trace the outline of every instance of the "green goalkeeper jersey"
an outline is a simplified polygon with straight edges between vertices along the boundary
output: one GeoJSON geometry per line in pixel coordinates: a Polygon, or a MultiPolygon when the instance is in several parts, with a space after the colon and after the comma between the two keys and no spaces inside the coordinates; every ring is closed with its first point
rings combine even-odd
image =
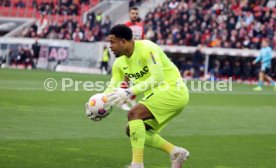
{"type": "Polygon", "coordinates": [[[123,56],[117,57],[112,67],[112,78],[110,83],[108,87],[105,92],[112,92],[114,88],[118,88],[126,75],[134,86],[129,87],[135,95],[149,91],[153,89],[157,89],[163,86],[163,84],[168,84],[169,86],[173,86],[182,79],[178,69],[169,59],[160,47],[154,43],[148,40],[136,40],[134,46],[134,51],[131,57],[123,56]]]}

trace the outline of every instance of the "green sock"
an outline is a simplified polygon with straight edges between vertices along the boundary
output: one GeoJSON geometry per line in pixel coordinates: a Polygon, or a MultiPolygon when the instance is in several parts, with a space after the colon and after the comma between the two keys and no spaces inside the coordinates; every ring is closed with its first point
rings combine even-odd
{"type": "Polygon", "coordinates": [[[132,148],[132,163],[142,163],[143,161],[144,150],[145,138],[145,126],[143,120],[131,120],[133,121],[129,121],[130,137],[131,144],[132,148]]]}
{"type": "Polygon", "coordinates": [[[171,153],[173,150],[175,146],[161,137],[160,135],[153,130],[150,130],[146,131],[146,133],[145,145],[147,145],[147,146],[155,148],[160,149],[168,153],[171,153]]]}

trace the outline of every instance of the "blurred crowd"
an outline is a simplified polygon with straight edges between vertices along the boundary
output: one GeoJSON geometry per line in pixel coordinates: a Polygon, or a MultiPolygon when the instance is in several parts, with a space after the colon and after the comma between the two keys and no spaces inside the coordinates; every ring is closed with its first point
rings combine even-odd
{"type": "Polygon", "coordinates": [[[29,27],[24,28],[20,35],[21,37],[40,38],[56,39],[67,40],[73,40],[77,42],[89,42],[102,41],[104,36],[106,36],[109,30],[111,25],[111,21],[108,16],[103,18],[101,12],[93,13],[88,14],[86,23],[82,23],[82,15],[86,8],[86,7],[91,8],[93,4],[99,1],[95,0],[35,0],[29,1],[23,0],[4,0],[0,5],[8,7],[10,6],[20,8],[36,9],[40,14],[37,22],[29,27]]]}
{"type": "Polygon", "coordinates": [[[146,0],[144,0],[129,0],[129,8],[131,8],[137,6],[139,6],[143,3],[141,2],[146,0]]]}
{"type": "MultiPolygon", "coordinates": [[[[45,6],[43,1],[40,5],[32,5],[41,11],[41,16],[37,22],[30,27],[23,30],[20,36],[23,37],[28,37],[35,38],[35,37],[51,39],[72,40],[79,42],[89,42],[104,41],[106,36],[107,36],[112,24],[110,17],[108,16],[103,17],[101,11],[93,12],[88,14],[86,21],[84,24],[80,18],[76,17],[74,13],[70,12],[66,13],[61,12],[57,12],[67,17],[54,17],[52,14],[60,10],[56,10],[52,7],[58,5],[53,5],[52,6],[53,2],[45,2],[45,6]],[[51,8],[51,11],[47,10],[51,8]]],[[[134,6],[140,6],[144,0],[129,0],[129,6],[130,8],[134,6]]],[[[79,4],[87,4],[88,0],[79,0],[79,4]]],[[[68,2],[73,3],[72,1],[66,0],[64,1],[68,2]]]]}
{"type": "Polygon", "coordinates": [[[34,0],[30,1],[22,0],[13,1],[9,0],[3,0],[2,4],[0,4],[1,5],[7,7],[11,7],[11,6],[19,8],[23,8],[30,7],[35,9],[41,13],[46,14],[51,14],[70,15],[79,15],[80,13],[80,6],[83,4],[87,5],[89,4],[89,0],[49,0],[51,1],[45,0],[34,0]]]}
{"type": "Polygon", "coordinates": [[[276,49],[276,38],[275,34],[276,28],[276,11],[275,4],[271,4],[269,0],[210,0],[206,1],[190,0],[167,0],[163,5],[158,7],[153,11],[148,13],[144,21],[144,26],[146,37],[159,44],[170,45],[176,45],[195,46],[202,44],[211,47],[236,48],[241,48],[260,49],[260,41],[264,38],[268,38],[273,44],[274,49],[276,49]]]}
{"type": "Polygon", "coordinates": [[[56,19],[51,19],[52,15],[44,15],[34,24],[30,28],[26,28],[22,31],[21,36],[26,37],[30,37],[34,38],[35,37],[53,39],[69,40],[73,40],[77,42],[89,42],[102,41],[108,33],[111,26],[111,21],[108,15],[103,19],[100,11],[99,13],[95,14],[96,13],[90,13],[87,18],[87,22],[85,24],[81,24],[78,19],[74,16],[68,16],[65,20],[64,18],[56,19]]]}
{"type": "MultiPolygon", "coordinates": [[[[270,3],[270,0],[210,0],[206,1],[192,0],[168,0],[162,5],[147,14],[143,22],[144,26],[145,38],[162,45],[175,45],[196,46],[200,44],[210,47],[235,48],[241,48],[260,49],[261,40],[265,38],[270,40],[273,49],[276,49],[276,9],[275,4],[270,3]]],[[[63,8],[57,6],[65,6],[63,5],[53,5],[53,2],[43,2],[39,5],[35,6],[44,14],[30,29],[23,30],[22,36],[27,37],[35,37],[57,39],[63,39],[87,42],[101,41],[104,40],[112,24],[109,17],[102,18],[102,12],[90,13],[87,18],[87,22],[83,24],[80,20],[74,18],[74,13],[78,10],[72,10],[73,12],[67,12],[68,16],[66,19],[52,19],[50,13],[61,10],[54,8],[63,8]]],[[[129,7],[140,5],[143,0],[129,0],[129,7]]],[[[75,3],[69,0],[59,1],[60,4],[70,4],[69,8],[73,9],[70,5],[75,3]]],[[[87,3],[87,1],[80,0],[79,3],[87,3]]]]}

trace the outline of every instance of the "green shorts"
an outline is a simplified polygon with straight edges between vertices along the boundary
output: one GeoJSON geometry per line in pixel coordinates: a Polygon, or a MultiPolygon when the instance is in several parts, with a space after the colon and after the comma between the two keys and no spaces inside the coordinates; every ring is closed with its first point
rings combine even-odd
{"type": "Polygon", "coordinates": [[[189,95],[188,90],[185,84],[183,82],[183,85],[176,87],[177,86],[172,86],[171,85],[169,89],[154,89],[149,93],[144,96],[139,102],[141,104],[145,105],[153,115],[155,119],[149,119],[144,121],[145,123],[155,130],[159,132],[164,128],[169,121],[183,111],[184,107],[188,104],[189,99],[189,95]]]}

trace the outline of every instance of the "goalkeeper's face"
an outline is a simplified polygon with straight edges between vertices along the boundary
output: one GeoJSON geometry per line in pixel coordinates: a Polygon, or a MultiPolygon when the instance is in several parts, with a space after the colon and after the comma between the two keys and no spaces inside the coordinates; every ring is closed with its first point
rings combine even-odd
{"type": "Polygon", "coordinates": [[[108,36],[108,40],[110,43],[110,48],[112,52],[113,52],[116,57],[118,57],[124,55],[126,50],[126,40],[124,39],[118,38],[114,35],[110,35],[108,36]]]}

